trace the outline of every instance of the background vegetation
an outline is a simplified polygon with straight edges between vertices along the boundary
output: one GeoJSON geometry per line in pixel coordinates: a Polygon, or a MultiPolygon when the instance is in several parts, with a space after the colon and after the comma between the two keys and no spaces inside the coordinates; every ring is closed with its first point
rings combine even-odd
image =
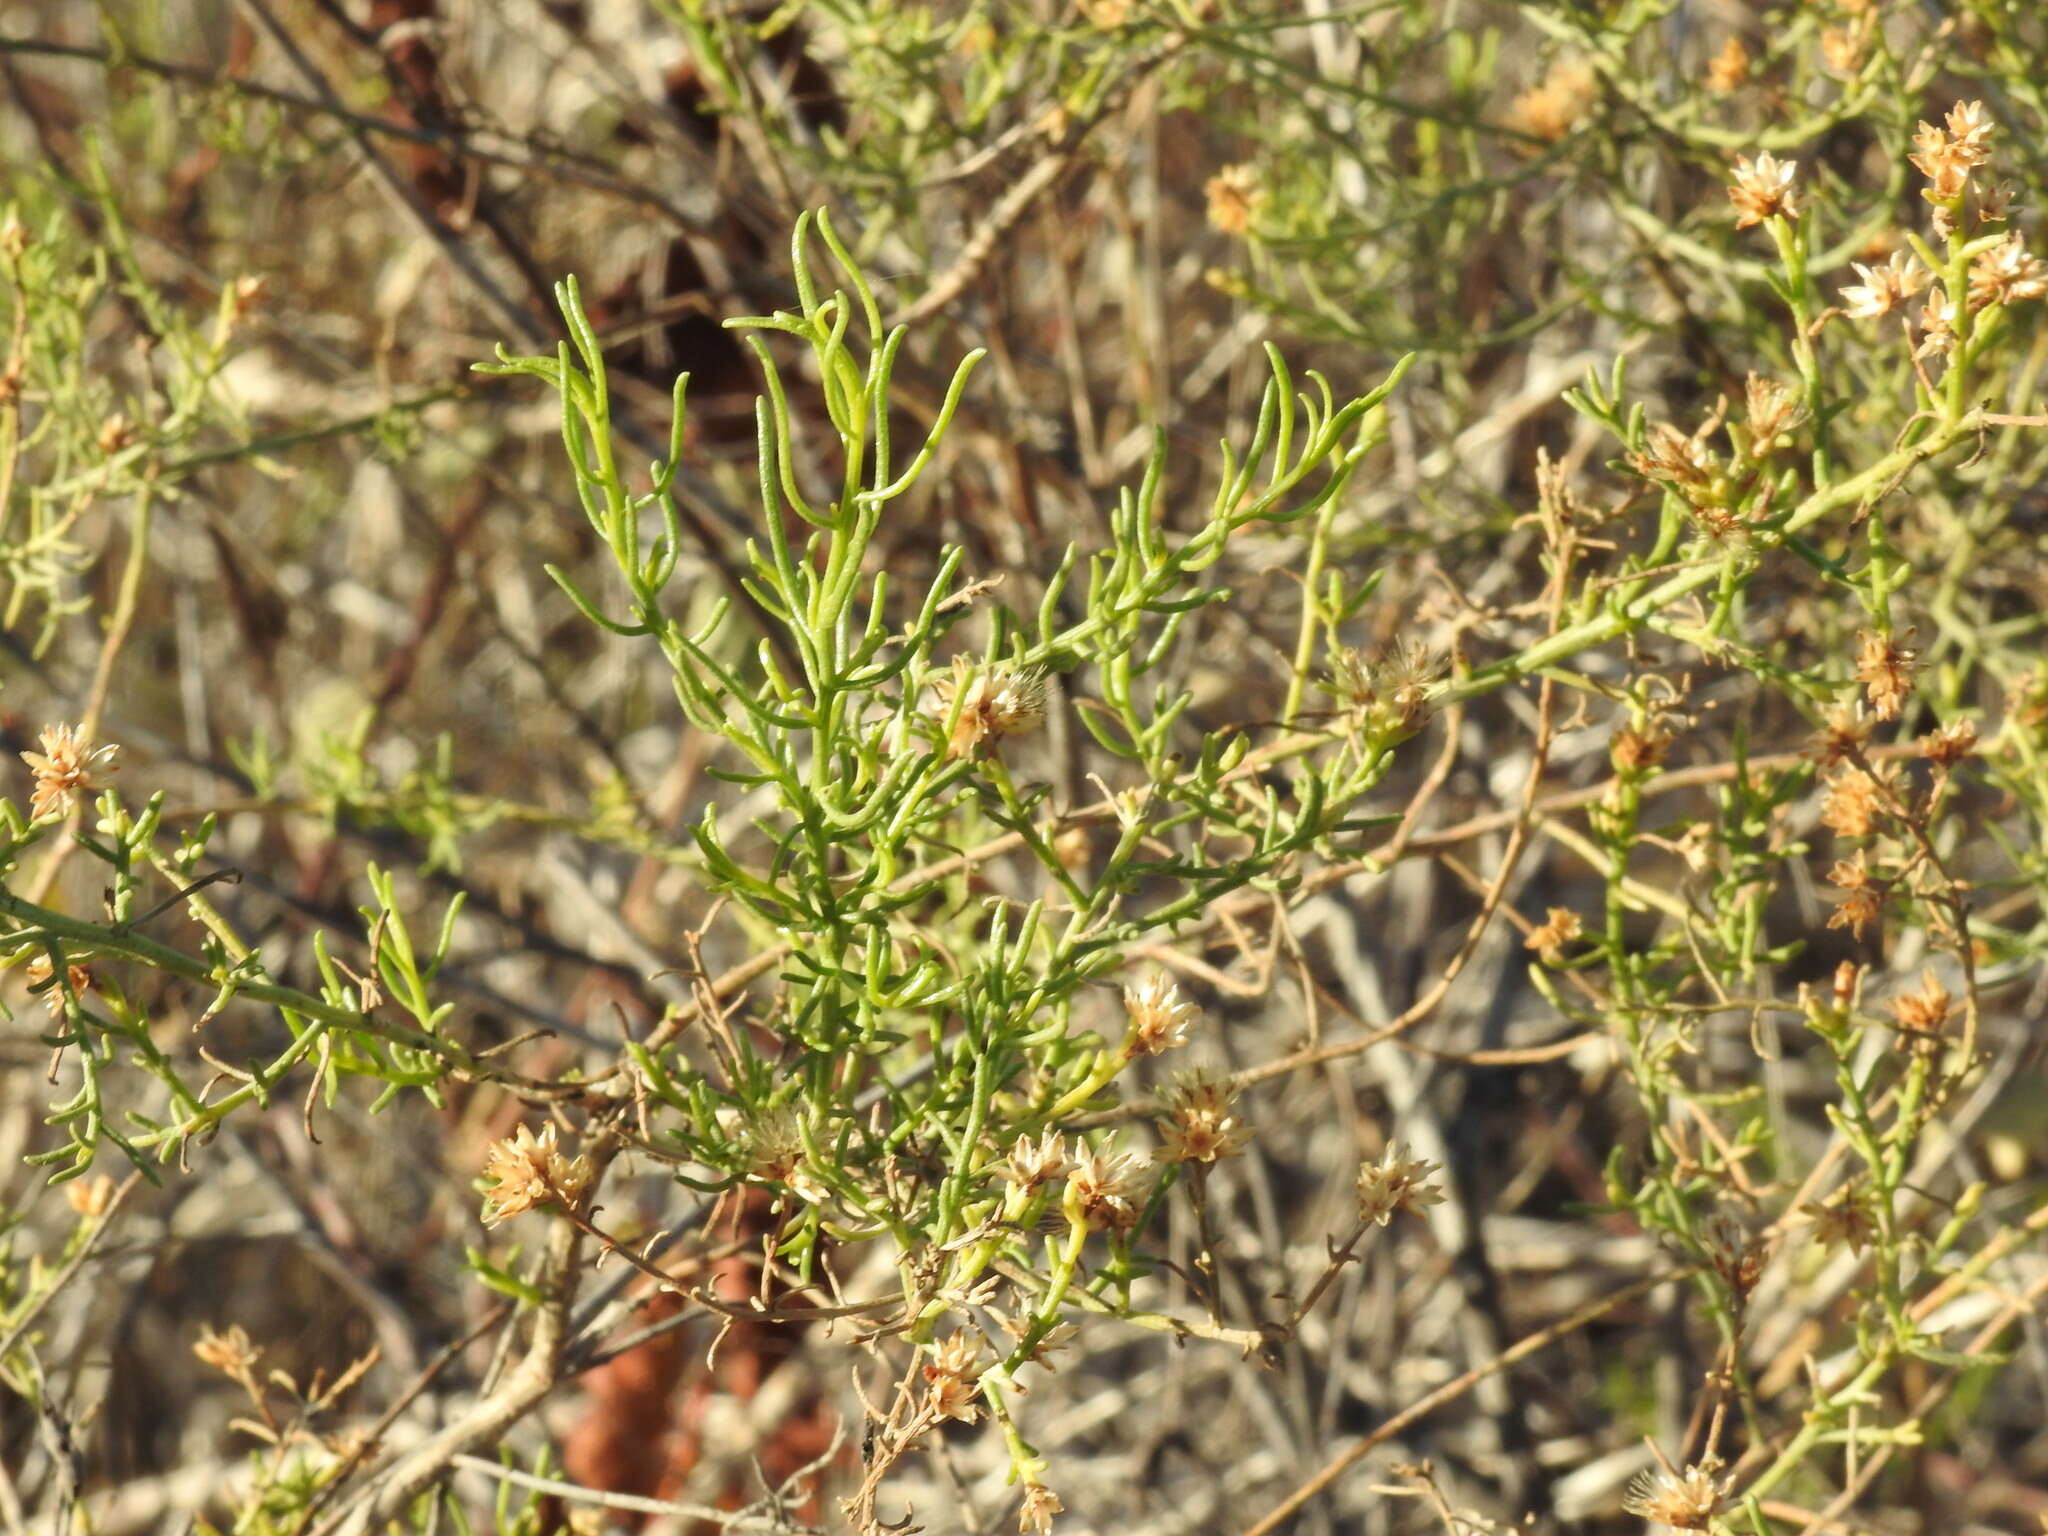
{"type": "Polygon", "coordinates": [[[921,5],[647,0],[83,0],[0,9],[0,545],[9,789],[0,913],[0,1526],[317,1533],[386,1529],[1288,1531],[2038,1531],[2048,1524],[2047,1185],[2038,1045],[2048,868],[2043,239],[2048,21],[2025,3],[1064,0],[921,5]]]}

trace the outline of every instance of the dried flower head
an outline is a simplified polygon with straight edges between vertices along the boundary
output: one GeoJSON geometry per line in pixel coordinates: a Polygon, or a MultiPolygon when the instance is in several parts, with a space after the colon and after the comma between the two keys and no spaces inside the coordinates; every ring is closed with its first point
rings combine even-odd
{"type": "Polygon", "coordinates": [[[1444,668],[1422,644],[1408,641],[1378,654],[1366,654],[1345,646],[1332,657],[1330,679],[1324,685],[1350,717],[1354,728],[1374,741],[1397,741],[1413,734],[1428,717],[1431,687],[1442,677],[1444,668]]]}
{"type": "Polygon", "coordinates": [[[1750,457],[1760,458],[1786,445],[1782,440],[1805,421],[1807,413],[1792,389],[1776,380],[1751,372],[1745,381],[1745,399],[1750,457]]]}
{"type": "Polygon", "coordinates": [[[1826,768],[1852,759],[1861,752],[1870,729],[1859,700],[1854,705],[1837,707],[1828,712],[1824,728],[1810,737],[1808,752],[1821,767],[1826,768]]]}
{"type": "Polygon", "coordinates": [[[1610,762],[1617,773],[1628,775],[1645,775],[1661,766],[1676,737],[1664,719],[1652,715],[1639,725],[1631,724],[1616,731],[1610,743],[1610,762]]]}
{"type": "Polygon", "coordinates": [[[74,1213],[87,1220],[96,1220],[103,1216],[111,1206],[115,1188],[114,1182],[109,1175],[102,1173],[91,1177],[70,1180],[63,1186],[67,1201],[74,1213]]]}
{"type": "Polygon", "coordinates": [[[1065,1176],[1071,1166],[1063,1136],[1049,1128],[1036,1143],[1027,1135],[1020,1135],[1009,1152],[1003,1172],[1005,1178],[1027,1193],[1042,1185],[1065,1176]]]}
{"type": "Polygon", "coordinates": [[[192,1352],[202,1363],[227,1375],[240,1379],[250,1375],[261,1356],[261,1350],[253,1345],[246,1331],[239,1325],[230,1326],[225,1332],[217,1332],[209,1326],[203,1325],[198,1338],[192,1346],[192,1352]]]}
{"type": "Polygon", "coordinates": [[[1916,152],[1908,159],[1930,182],[1922,197],[1933,203],[1956,203],[1970,188],[1971,172],[1989,161],[1989,139],[1995,127],[1980,101],[1955,106],[1946,116],[1947,131],[1923,121],[1918,124],[1914,138],[1916,152]]]}
{"type": "Polygon", "coordinates": [[[1897,718],[1904,701],[1911,691],[1913,673],[1917,665],[1917,651],[1892,637],[1866,630],[1859,632],[1855,676],[1864,684],[1872,711],[1879,720],[1889,721],[1897,718]]]}
{"type": "Polygon", "coordinates": [[[111,457],[135,443],[139,435],[136,425],[124,412],[116,411],[102,422],[95,439],[96,446],[103,455],[111,457]]]}
{"type": "Polygon", "coordinates": [[[1525,938],[1525,947],[1534,952],[1547,964],[1560,964],[1565,947],[1579,939],[1583,932],[1582,920],[1574,910],[1560,907],[1548,908],[1546,922],[1532,930],[1525,938]]]}
{"type": "Polygon", "coordinates": [[[1974,257],[1969,268],[1969,302],[1973,310],[1995,304],[2007,305],[2048,296],[2048,265],[2028,252],[2018,231],[2006,235],[2002,241],[1974,257]]]}
{"type": "Polygon", "coordinates": [[[1682,1473],[1672,1468],[1659,1452],[1659,1460],[1664,1463],[1661,1471],[1646,1471],[1633,1481],[1623,1500],[1624,1510],[1636,1517],[1682,1530],[1706,1530],[1711,1524],[1732,1486],[1732,1480],[1717,1481],[1713,1475],[1715,1468],[1704,1465],[1687,1467],[1682,1473]]]}
{"type": "Polygon", "coordinates": [[[746,1123],[743,1142],[746,1176],[764,1183],[784,1183],[803,1200],[816,1204],[824,1202],[830,1190],[805,1167],[805,1151],[799,1114],[793,1106],[783,1105],[755,1115],[746,1123]]]}
{"type": "Polygon", "coordinates": [[[1703,489],[1710,484],[1716,467],[1705,447],[1704,433],[1689,437],[1673,424],[1660,422],[1649,426],[1645,450],[1626,453],[1626,462],[1643,477],[1687,491],[1703,489]]]}
{"type": "Polygon", "coordinates": [[[1040,1536],[1051,1531],[1054,1516],[1062,1512],[1064,1507],[1059,1497],[1048,1488],[1040,1484],[1030,1482],[1026,1488],[1023,1503],[1019,1510],[1018,1527],[1021,1536],[1040,1536]]]}
{"type": "Polygon", "coordinates": [[[1955,1001],[1930,967],[1923,970],[1920,989],[1916,992],[1903,994],[1893,999],[1890,1006],[1901,1031],[1930,1044],[1938,1041],[1954,1011],[1955,1001]]]}
{"type": "Polygon", "coordinates": [[[89,968],[83,963],[67,962],[65,970],[65,984],[54,983],[55,969],[45,952],[37,955],[28,962],[25,973],[32,991],[41,993],[47,1010],[52,1018],[61,1019],[66,1013],[70,997],[82,997],[91,988],[92,978],[89,968]]]}
{"type": "Polygon", "coordinates": [[[1887,786],[1859,768],[1847,767],[1826,780],[1820,816],[1821,821],[1837,836],[1850,837],[1868,836],[1876,829],[1888,799],[1887,786]]]}
{"type": "Polygon", "coordinates": [[[1597,78],[1585,62],[1566,59],[1553,64],[1540,83],[1519,94],[1508,107],[1502,124],[1512,131],[1551,143],[1561,140],[1587,113],[1596,99],[1597,78]]]}
{"type": "Polygon", "coordinates": [[[1851,263],[1863,282],[1840,289],[1844,312],[1852,319],[1875,319],[1904,308],[1908,301],[1931,283],[1932,275],[1912,254],[1896,250],[1883,265],[1873,267],[1858,263],[1851,263]]]}
{"type": "Polygon", "coordinates": [[[1153,1182],[1149,1160],[1137,1153],[1111,1154],[1091,1149],[1078,1158],[1068,1175],[1068,1199],[1088,1227],[1095,1230],[1126,1231],[1135,1226],[1144,1199],[1149,1193],[1153,1182]]]}
{"type": "Polygon", "coordinates": [[[1861,67],[1864,57],[1864,35],[1860,29],[1853,27],[1823,27],[1819,38],[1822,66],[1825,71],[1839,78],[1846,78],[1854,75],[1861,67]]]}
{"type": "Polygon", "coordinates": [[[1916,359],[1946,355],[1954,350],[1956,339],[1953,327],[1954,309],[1942,287],[1934,285],[1929,290],[1915,321],[1923,336],[1914,353],[1916,359]]]}
{"type": "Polygon", "coordinates": [[[1389,1142],[1378,1162],[1363,1161],[1356,1181],[1361,1221],[1386,1227],[1396,1212],[1405,1209],[1418,1212],[1445,1199],[1441,1189],[1428,1178],[1439,1166],[1420,1159],[1410,1159],[1402,1142],[1389,1142]]]}
{"type": "Polygon", "coordinates": [[[965,658],[956,659],[952,673],[936,680],[938,698],[935,716],[942,725],[951,719],[946,756],[949,761],[975,756],[1003,738],[1032,730],[1044,719],[1047,694],[1045,675],[1036,669],[1018,669],[1002,662],[981,669],[965,658]]]}
{"type": "Polygon", "coordinates": [[[1876,1234],[1876,1222],[1865,1201],[1854,1192],[1846,1192],[1825,1203],[1810,1202],[1799,1208],[1811,1221],[1813,1239],[1824,1247],[1845,1246],[1859,1254],[1868,1247],[1876,1234]]]}
{"type": "Polygon", "coordinates": [[[492,1143],[483,1176],[493,1182],[482,1219],[489,1226],[511,1217],[554,1202],[577,1204],[595,1174],[588,1158],[566,1159],[559,1150],[556,1127],[551,1121],[536,1136],[529,1125],[518,1125],[513,1136],[492,1143]]]}
{"type": "Polygon", "coordinates": [[[44,726],[40,733],[41,752],[24,752],[19,755],[34,772],[34,785],[31,802],[31,819],[39,819],[48,814],[65,814],[70,810],[78,793],[95,791],[104,787],[93,775],[117,772],[118,745],[110,744],[93,747],[78,728],[63,724],[44,726]]]}
{"type": "Polygon", "coordinates": [[[931,1346],[932,1357],[922,1368],[927,1385],[926,1405],[934,1417],[971,1423],[978,1419],[982,1344],[978,1338],[960,1330],[931,1346]]]}
{"type": "Polygon", "coordinates": [[[1235,1096],[1223,1078],[1207,1068],[1178,1075],[1174,1086],[1164,1096],[1166,1115],[1160,1122],[1161,1144],[1157,1157],[1164,1163],[1209,1162],[1239,1154],[1249,1144],[1254,1132],[1235,1112],[1235,1096]]]}
{"type": "Polygon", "coordinates": [[[1959,718],[1922,737],[1920,743],[1921,751],[1930,763],[1938,768],[1949,769],[1973,755],[1977,745],[1978,733],[1975,724],[1966,718],[1959,718]]]}
{"type": "Polygon", "coordinates": [[[1251,165],[1241,163],[1224,167],[1207,180],[1204,188],[1208,223],[1222,234],[1242,237],[1251,230],[1255,214],[1263,202],[1265,193],[1258,183],[1256,171],[1251,165]]]}
{"type": "Polygon", "coordinates": [[[1780,161],[1765,150],[1753,160],[1739,156],[1728,194],[1737,214],[1737,229],[1750,228],[1776,215],[1795,221],[1799,215],[1798,193],[1795,184],[1797,161],[1780,161]]]}
{"type": "Polygon", "coordinates": [[[1865,927],[1880,921],[1884,890],[1872,880],[1863,852],[1859,850],[1854,860],[1837,861],[1830,871],[1827,880],[1845,892],[1826,924],[1830,929],[1847,928],[1860,941],[1865,927]]]}
{"type": "Polygon", "coordinates": [[[1176,986],[1168,981],[1163,974],[1155,973],[1137,985],[1125,990],[1124,1001],[1128,1023],[1124,1049],[1127,1056],[1157,1054],[1186,1043],[1190,1026],[1200,1015],[1196,1005],[1182,1000],[1176,986]]]}
{"type": "Polygon", "coordinates": [[[1706,83],[1711,91],[1721,94],[1733,92],[1749,79],[1751,71],[1751,55],[1739,35],[1731,34],[1707,67],[1706,83]]]}
{"type": "Polygon", "coordinates": [[[1701,1224],[1699,1235],[1703,1256],[1738,1300],[1745,1300],[1760,1279],[1764,1258],[1762,1242],[1734,1217],[1724,1212],[1716,1212],[1701,1224]]]}

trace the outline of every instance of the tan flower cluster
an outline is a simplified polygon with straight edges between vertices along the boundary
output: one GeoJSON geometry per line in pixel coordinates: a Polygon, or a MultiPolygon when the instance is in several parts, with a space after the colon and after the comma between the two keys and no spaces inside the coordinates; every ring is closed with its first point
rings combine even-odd
{"type": "Polygon", "coordinates": [[[1977,745],[1978,733],[1975,724],[1967,719],[1957,719],[1922,737],[1920,745],[1923,754],[1936,768],[1949,769],[1973,755],[1977,745]]]}
{"type": "Polygon", "coordinates": [[[965,657],[956,659],[953,672],[936,680],[937,701],[934,716],[941,725],[951,719],[946,754],[948,761],[977,756],[1003,738],[1035,729],[1044,719],[1048,688],[1044,674],[1036,669],[1020,669],[1001,663],[979,669],[965,657]]]}
{"type": "Polygon", "coordinates": [[[1361,1222],[1387,1227],[1396,1212],[1404,1209],[1418,1212],[1445,1199],[1440,1188],[1428,1178],[1439,1166],[1420,1159],[1410,1159],[1402,1142],[1389,1142],[1378,1162],[1363,1161],[1356,1181],[1361,1222]]]}
{"type": "Polygon", "coordinates": [[[1854,937],[1860,940],[1866,927],[1881,920],[1883,889],[1872,878],[1860,849],[1854,860],[1838,860],[1830,872],[1827,880],[1845,893],[1827,922],[1828,929],[1848,928],[1854,937]]]}
{"type": "Polygon", "coordinates": [[[551,1122],[536,1136],[529,1125],[521,1124],[513,1136],[492,1143],[483,1176],[492,1181],[483,1218],[489,1226],[519,1214],[554,1202],[578,1203],[595,1174],[588,1158],[567,1159],[559,1151],[556,1126],[551,1122]]]}
{"type": "Polygon", "coordinates": [[[1058,1496],[1041,1484],[1031,1483],[1027,1485],[1018,1519],[1018,1528],[1022,1536],[1031,1536],[1034,1532],[1040,1536],[1051,1531],[1054,1517],[1065,1509],[1058,1496]]]}
{"type": "Polygon", "coordinates": [[[1064,1177],[1071,1167],[1063,1136],[1048,1129],[1037,1143],[1028,1135],[1020,1135],[1009,1152],[1002,1174],[1011,1183],[1027,1195],[1039,1187],[1064,1177]]]}
{"type": "Polygon", "coordinates": [[[1973,310],[1996,304],[2007,305],[2048,296],[2048,265],[2028,252],[2019,234],[2015,230],[2000,242],[1972,258],[1968,275],[1969,304],[1973,310]]]}
{"type": "Polygon", "coordinates": [[[1707,67],[1706,82],[1710,90],[1718,94],[1727,94],[1736,90],[1750,79],[1752,64],[1750,53],[1739,35],[1731,34],[1707,67]]]}
{"type": "Polygon", "coordinates": [[[1125,989],[1124,1000],[1128,1023],[1124,1051],[1127,1056],[1156,1054],[1186,1044],[1190,1025],[1201,1016],[1196,1005],[1182,1000],[1177,987],[1160,974],[1154,974],[1137,986],[1125,989]]]}
{"type": "Polygon", "coordinates": [[[1797,161],[1781,161],[1765,150],[1753,159],[1739,156],[1728,195],[1737,213],[1737,229],[1747,229],[1777,215],[1796,222],[1800,209],[1795,180],[1797,161]]]}
{"type": "Polygon", "coordinates": [[[95,747],[73,726],[60,724],[45,726],[40,733],[41,752],[23,752],[19,756],[33,770],[34,782],[31,803],[31,819],[39,819],[48,814],[65,814],[70,810],[78,793],[96,791],[104,787],[93,775],[117,772],[118,745],[108,744],[95,747]]]}
{"type": "Polygon", "coordinates": [[[1180,1075],[1164,1097],[1167,1116],[1160,1122],[1161,1142],[1159,1161],[1177,1163],[1195,1162],[1208,1163],[1240,1153],[1249,1143],[1255,1131],[1236,1114],[1233,1094],[1223,1079],[1207,1069],[1180,1075]]]}
{"type": "Polygon", "coordinates": [[[199,1337],[192,1346],[192,1352],[202,1363],[238,1380],[249,1378],[261,1356],[261,1350],[253,1345],[246,1331],[239,1325],[232,1325],[224,1332],[217,1332],[209,1326],[202,1326],[199,1337]]]}
{"type": "Polygon", "coordinates": [[[1860,263],[1851,263],[1864,282],[1840,289],[1845,314],[1853,319],[1876,319],[1901,309],[1932,281],[1932,274],[1914,257],[1903,251],[1893,253],[1885,264],[1873,268],[1860,263]]]}
{"type": "Polygon", "coordinates": [[[932,1358],[922,1367],[927,1386],[926,1403],[928,1411],[936,1419],[973,1423],[979,1416],[979,1405],[982,1345],[980,1340],[960,1329],[944,1340],[932,1345],[932,1358]]]}
{"type": "Polygon", "coordinates": [[[1135,1226],[1145,1197],[1150,1193],[1153,1181],[1149,1161],[1139,1153],[1112,1154],[1092,1149],[1080,1156],[1068,1174],[1068,1198],[1090,1230],[1126,1232],[1135,1226]]]}
{"type": "Polygon", "coordinates": [[[1889,636],[1866,630],[1859,632],[1855,676],[1865,687],[1872,711],[1879,720],[1889,721],[1897,718],[1906,698],[1911,692],[1913,674],[1917,667],[1918,652],[1889,636]]]}
{"type": "Polygon", "coordinates": [[[1916,1038],[1916,1043],[1933,1044],[1938,1042],[1954,1012],[1954,1000],[1931,968],[1923,969],[1920,991],[1901,995],[1891,1001],[1891,1010],[1902,1032],[1916,1038]]]}
{"type": "Polygon", "coordinates": [[[1981,101],[1956,104],[1945,117],[1946,130],[1923,121],[1918,124],[1914,140],[1916,151],[1908,160],[1931,182],[1922,195],[1928,202],[1953,205],[1969,190],[1972,172],[1989,161],[1989,139],[1995,127],[1981,101]]]}
{"type": "Polygon", "coordinates": [[[1828,713],[1824,727],[1810,739],[1808,752],[1821,767],[1828,768],[1852,759],[1861,751],[1868,735],[1869,727],[1860,701],[1852,706],[1839,706],[1828,713]]]}
{"type": "Polygon", "coordinates": [[[1221,233],[1232,236],[1243,236],[1251,230],[1254,218],[1265,197],[1252,165],[1240,163],[1224,167],[1207,180],[1204,188],[1207,220],[1212,227],[1221,233]]]}
{"type": "Polygon", "coordinates": [[[1565,947],[1579,939],[1583,931],[1582,921],[1576,912],[1563,907],[1550,907],[1547,913],[1547,921],[1530,932],[1525,939],[1525,947],[1534,952],[1547,964],[1555,965],[1560,963],[1565,947]]]}
{"type": "Polygon", "coordinates": [[[1884,812],[1889,787],[1859,768],[1847,767],[1826,780],[1820,819],[1836,836],[1849,837],[1869,836],[1875,831],[1884,812]]]}
{"type": "Polygon", "coordinates": [[[1509,106],[1502,120],[1503,126],[1515,132],[1553,143],[1561,139],[1588,113],[1597,96],[1597,80],[1592,70],[1580,60],[1562,60],[1552,66],[1539,84],[1519,94],[1509,106]]]}

